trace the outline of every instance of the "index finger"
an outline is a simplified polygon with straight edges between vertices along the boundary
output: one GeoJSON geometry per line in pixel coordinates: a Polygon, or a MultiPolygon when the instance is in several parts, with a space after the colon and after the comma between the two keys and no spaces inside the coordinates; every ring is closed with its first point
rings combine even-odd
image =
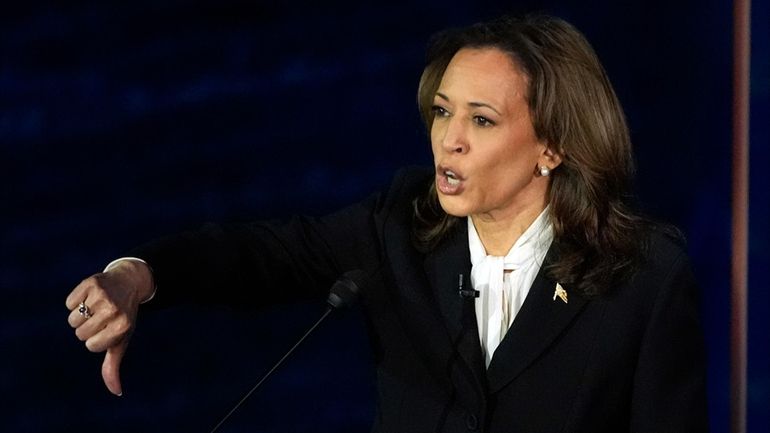
{"type": "Polygon", "coordinates": [[[87,293],[89,287],[93,284],[90,277],[84,280],[73,289],[66,299],[65,304],[69,310],[74,310],[79,304],[85,300],[87,293]]]}

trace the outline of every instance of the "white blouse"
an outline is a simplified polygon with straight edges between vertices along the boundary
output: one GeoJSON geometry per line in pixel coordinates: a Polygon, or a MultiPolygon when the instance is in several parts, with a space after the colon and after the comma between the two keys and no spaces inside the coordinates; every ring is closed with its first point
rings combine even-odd
{"type": "Polygon", "coordinates": [[[470,216],[468,218],[468,231],[471,262],[471,283],[474,289],[479,291],[479,297],[475,299],[475,309],[481,346],[487,368],[490,363],[495,351],[513,322],[523,303],[538,273],[553,239],[553,231],[549,216],[549,207],[546,207],[515,243],[505,257],[487,255],[470,216]]]}

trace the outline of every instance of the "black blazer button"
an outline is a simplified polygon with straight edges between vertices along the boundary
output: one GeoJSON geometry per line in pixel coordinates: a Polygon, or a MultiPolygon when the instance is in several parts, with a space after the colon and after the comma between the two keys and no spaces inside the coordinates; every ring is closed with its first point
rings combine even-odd
{"type": "Polygon", "coordinates": [[[466,427],[470,430],[474,431],[478,429],[479,424],[478,422],[478,418],[473,414],[471,414],[466,417],[466,427]]]}

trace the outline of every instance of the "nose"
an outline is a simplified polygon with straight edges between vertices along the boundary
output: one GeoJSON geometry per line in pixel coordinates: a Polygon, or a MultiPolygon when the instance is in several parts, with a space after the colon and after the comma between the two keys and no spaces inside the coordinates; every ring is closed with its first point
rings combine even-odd
{"type": "Polygon", "coordinates": [[[441,139],[442,148],[447,152],[452,153],[465,153],[469,150],[469,145],[466,127],[459,116],[454,116],[446,120],[444,127],[443,136],[441,139]]]}

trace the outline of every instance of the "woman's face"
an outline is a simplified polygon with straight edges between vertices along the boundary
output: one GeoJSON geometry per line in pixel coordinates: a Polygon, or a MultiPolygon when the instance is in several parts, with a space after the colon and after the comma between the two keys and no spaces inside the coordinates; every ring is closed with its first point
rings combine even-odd
{"type": "Polygon", "coordinates": [[[496,219],[514,218],[522,212],[539,213],[546,205],[548,178],[540,176],[538,168],[543,165],[553,168],[559,163],[545,145],[536,138],[526,98],[527,78],[514,64],[509,55],[495,48],[470,49],[465,47],[456,53],[446,69],[434,99],[434,119],[431,131],[432,148],[436,170],[436,188],[441,205],[448,214],[458,216],[470,215],[496,219]]]}

